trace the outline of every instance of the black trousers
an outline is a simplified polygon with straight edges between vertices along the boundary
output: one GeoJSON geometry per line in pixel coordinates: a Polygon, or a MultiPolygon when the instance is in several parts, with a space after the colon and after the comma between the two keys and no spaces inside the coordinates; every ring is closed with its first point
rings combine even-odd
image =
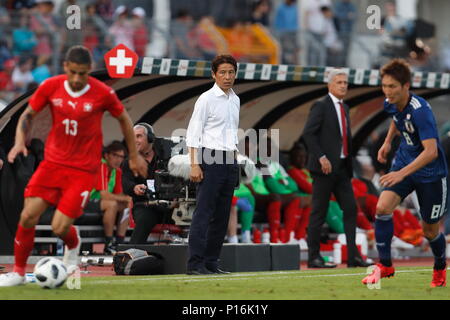
{"type": "Polygon", "coordinates": [[[193,214],[193,219],[190,227],[189,236],[189,255],[187,265],[187,270],[200,269],[204,268],[213,269],[218,268],[220,254],[227,229],[230,212],[233,193],[238,177],[238,164],[208,164],[202,163],[203,179],[199,184],[197,189],[196,208],[193,214]]]}
{"type": "Polygon", "coordinates": [[[171,210],[167,208],[160,206],[148,206],[136,205],[132,210],[133,218],[135,222],[135,227],[132,233],[129,243],[132,244],[145,244],[149,235],[151,231],[157,224],[171,221],[169,217],[171,210]]]}
{"type": "Polygon", "coordinates": [[[356,224],[357,208],[352,187],[351,180],[343,163],[338,169],[334,169],[332,173],[328,175],[312,173],[313,182],[312,209],[309,222],[307,234],[308,250],[308,258],[310,262],[320,256],[320,234],[322,226],[325,222],[331,194],[334,194],[343,212],[344,226],[344,230],[346,237],[348,256],[348,261],[352,261],[356,257],[360,257],[357,249],[355,240],[356,236],[356,224]]]}

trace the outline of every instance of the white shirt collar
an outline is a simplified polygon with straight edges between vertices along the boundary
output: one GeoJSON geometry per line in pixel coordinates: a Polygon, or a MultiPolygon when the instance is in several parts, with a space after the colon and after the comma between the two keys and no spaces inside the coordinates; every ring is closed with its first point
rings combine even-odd
{"type": "MultiPolygon", "coordinates": [[[[223,95],[227,96],[227,94],[216,84],[218,83],[214,83],[213,90],[213,91],[216,96],[220,96],[223,95]]],[[[234,95],[234,92],[232,88],[230,88],[229,91],[229,96],[232,95],[234,95]]]]}
{"type": "Polygon", "coordinates": [[[87,92],[90,88],[90,85],[88,84],[81,90],[76,92],[72,91],[68,82],[68,80],[65,80],[64,83],[64,87],[66,91],[71,97],[76,98],[80,97],[81,96],[87,92]]]}
{"type": "Polygon", "coordinates": [[[329,92],[330,93],[328,93],[332,100],[334,104],[341,103],[342,103],[344,102],[333,95],[333,94],[329,92]]]}

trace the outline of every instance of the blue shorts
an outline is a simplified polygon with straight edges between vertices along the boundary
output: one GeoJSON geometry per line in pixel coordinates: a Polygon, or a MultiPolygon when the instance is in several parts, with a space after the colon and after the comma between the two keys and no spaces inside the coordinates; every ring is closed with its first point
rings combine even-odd
{"type": "Polygon", "coordinates": [[[410,177],[406,177],[403,181],[391,187],[384,188],[383,190],[393,191],[400,196],[402,200],[412,192],[416,191],[420,207],[420,214],[423,221],[429,224],[436,224],[443,216],[447,211],[447,200],[448,194],[447,181],[447,177],[439,178],[435,182],[422,183],[416,181],[410,177]]]}

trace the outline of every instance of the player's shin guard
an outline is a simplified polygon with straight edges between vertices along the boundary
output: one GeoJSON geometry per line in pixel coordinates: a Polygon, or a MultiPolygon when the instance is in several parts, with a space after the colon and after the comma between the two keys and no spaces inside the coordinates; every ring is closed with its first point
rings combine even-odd
{"type": "Polygon", "coordinates": [[[33,248],[34,244],[35,231],[35,227],[29,228],[24,228],[19,223],[14,243],[14,249],[15,263],[13,271],[18,273],[19,275],[24,276],[26,270],[27,260],[33,248]]]}
{"type": "Polygon", "coordinates": [[[430,246],[435,260],[434,265],[434,269],[439,270],[446,268],[446,241],[445,237],[443,233],[440,233],[436,238],[429,240],[430,246]]]}
{"type": "Polygon", "coordinates": [[[394,231],[394,228],[392,218],[392,214],[387,215],[377,215],[375,223],[375,232],[376,244],[379,255],[380,261],[383,265],[388,267],[392,266],[391,255],[391,243],[394,231]]]}

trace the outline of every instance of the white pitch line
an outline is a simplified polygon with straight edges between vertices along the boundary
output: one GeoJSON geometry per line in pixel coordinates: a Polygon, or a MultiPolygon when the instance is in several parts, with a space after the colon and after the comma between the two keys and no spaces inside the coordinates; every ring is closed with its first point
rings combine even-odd
{"type": "MultiPolygon", "coordinates": [[[[127,279],[100,280],[91,282],[88,284],[104,284],[121,282],[126,283],[136,281],[163,281],[172,280],[186,282],[218,281],[220,281],[253,280],[251,279],[266,280],[292,279],[311,278],[339,277],[360,276],[367,275],[367,273],[356,273],[334,274],[317,274],[305,275],[305,273],[309,271],[287,272],[283,272],[263,273],[241,274],[237,273],[229,275],[213,275],[197,276],[165,277],[133,278],[127,279]]],[[[396,271],[395,273],[412,273],[424,271],[431,271],[430,267],[429,269],[401,270],[396,271]]],[[[448,270],[450,270],[449,266],[448,270]]]]}

